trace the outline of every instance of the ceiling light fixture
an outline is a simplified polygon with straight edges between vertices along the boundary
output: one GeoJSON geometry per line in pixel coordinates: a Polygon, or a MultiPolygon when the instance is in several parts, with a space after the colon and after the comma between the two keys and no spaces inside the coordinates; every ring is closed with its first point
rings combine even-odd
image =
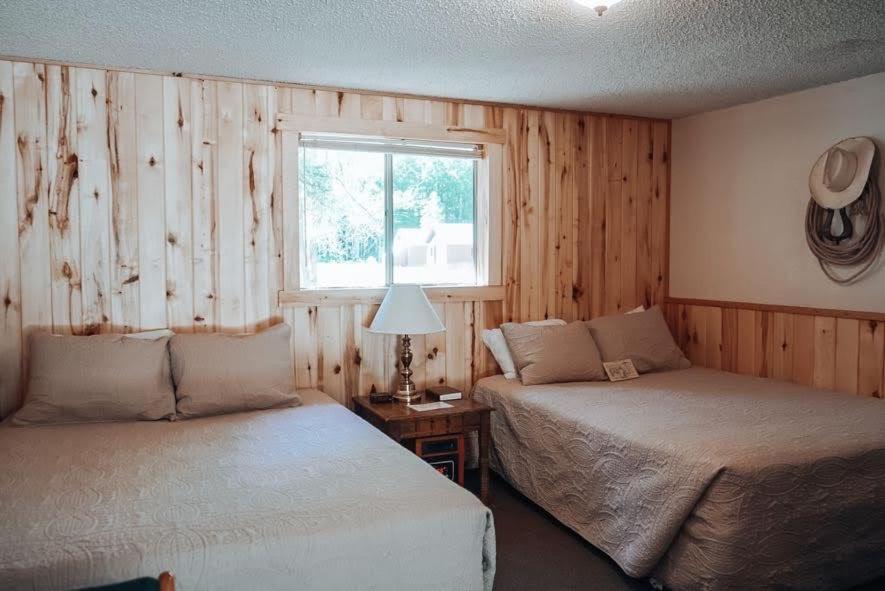
{"type": "Polygon", "coordinates": [[[602,16],[605,11],[610,7],[619,2],[621,0],[575,0],[580,4],[590,7],[597,12],[598,16],[602,16]]]}

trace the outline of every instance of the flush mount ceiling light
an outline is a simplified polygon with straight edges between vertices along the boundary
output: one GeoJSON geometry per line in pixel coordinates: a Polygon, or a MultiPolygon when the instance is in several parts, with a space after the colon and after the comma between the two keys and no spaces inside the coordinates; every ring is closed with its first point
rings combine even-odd
{"type": "Polygon", "coordinates": [[[619,2],[621,0],[574,0],[582,5],[590,7],[596,11],[599,16],[602,16],[605,11],[610,7],[619,2]]]}

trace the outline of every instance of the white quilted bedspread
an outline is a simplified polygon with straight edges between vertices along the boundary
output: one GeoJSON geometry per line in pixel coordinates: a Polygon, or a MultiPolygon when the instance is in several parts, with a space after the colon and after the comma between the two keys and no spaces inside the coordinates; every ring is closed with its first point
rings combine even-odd
{"type": "Polygon", "coordinates": [[[653,575],[672,589],[843,589],[885,574],[885,401],[818,391],[798,385],[698,368],[643,375],[634,381],[557,384],[527,387],[499,376],[478,381],[473,396],[492,405],[493,466],[523,493],[590,542],[610,555],[628,574],[639,577],[653,575]]]}
{"type": "Polygon", "coordinates": [[[475,498],[329,398],[316,391],[302,391],[303,407],[192,420],[32,427],[0,427],[0,589],[72,589],[174,570],[179,590],[274,589],[325,590],[355,589],[490,590],[494,574],[494,530],[490,511],[475,498]]]}

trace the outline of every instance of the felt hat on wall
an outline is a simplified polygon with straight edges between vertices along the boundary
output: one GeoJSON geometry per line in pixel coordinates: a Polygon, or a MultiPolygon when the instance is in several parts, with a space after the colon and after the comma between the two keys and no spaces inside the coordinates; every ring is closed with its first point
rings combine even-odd
{"type": "Polygon", "coordinates": [[[817,159],[812,168],[809,178],[809,186],[812,197],[821,207],[829,209],[839,209],[846,206],[860,197],[868,179],[875,151],[875,146],[869,137],[856,137],[843,140],[829,149],[817,159]]]}

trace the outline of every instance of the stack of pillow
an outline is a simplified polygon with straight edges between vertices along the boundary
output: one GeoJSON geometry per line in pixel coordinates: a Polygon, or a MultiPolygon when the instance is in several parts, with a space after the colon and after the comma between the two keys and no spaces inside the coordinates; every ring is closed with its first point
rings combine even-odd
{"type": "Polygon", "coordinates": [[[29,374],[24,405],[13,417],[12,423],[17,425],[73,423],[187,418],[298,405],[302,401],[296,392],[290,352],[290,326],[281,324],[257,334],[175,334],[166,330],[129,334],[106,334],[87,336],[33,335],[30,340],[29,374]]]}
{"type": "Polygon", "coordinates": [[[601,317],[588,321],[565,322],[560,320],[520,323],[505,323],[499,329],[483,330],[483,341],[492,353],[505,376],[509,379],[520,378],[524,385],[565,382],[607,380],[602,362],[631,360],[639,374],[657,371],[687,368],[691,365],[673,339],[660,308],[655,306],[647,310],[640,307],[625,314],[601,317]]]}

